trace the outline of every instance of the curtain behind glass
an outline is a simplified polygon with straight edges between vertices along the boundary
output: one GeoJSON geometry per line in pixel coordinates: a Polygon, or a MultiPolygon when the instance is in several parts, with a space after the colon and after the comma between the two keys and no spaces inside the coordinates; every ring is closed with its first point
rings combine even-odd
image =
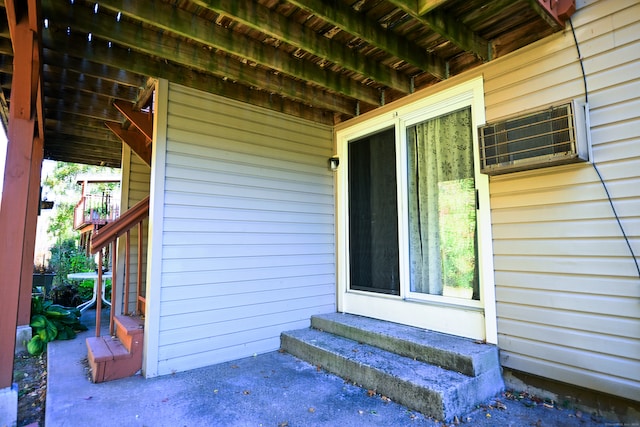
{"type": "Polygon", "coordinates": [[[409,226],[411,290],[420,293],[478,299],[478,287],[476,235],[476,204],[473,159],[473,147],[470,107],[462,110],[441,116],[407,128],[409,226]]]}

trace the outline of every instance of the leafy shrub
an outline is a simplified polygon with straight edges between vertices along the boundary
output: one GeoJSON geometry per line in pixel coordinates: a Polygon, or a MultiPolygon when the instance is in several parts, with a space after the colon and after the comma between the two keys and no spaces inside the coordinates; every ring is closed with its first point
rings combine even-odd
{"type": "Polygon", "coordinates": [[[49,262],[52,269],[57,273],[53,286],[65,283],[68,273],[73,273],[87,271],[92,271],[96,268],[95,263],[92,257],[88,256],[84,250],[78,246],[78,240],[74,238],[70,238],[65,240],[60,241],[51,248],[51,257],[49,262]]]}
{"type": "Polygon", "coordinates": [[[28,352],[33,355],[40,355],[46,348],[47,343],[57,339],[66,340],[75,338],[78,331],[86,331],[87,327],[80,322],[81,313],[76,307],[64,307],[58,304],[54,304],[50,301],[44,301],[39,295],[32,298],[32,313],[30,326],[32,327],[32,338],[27,345],[28,352]]]}

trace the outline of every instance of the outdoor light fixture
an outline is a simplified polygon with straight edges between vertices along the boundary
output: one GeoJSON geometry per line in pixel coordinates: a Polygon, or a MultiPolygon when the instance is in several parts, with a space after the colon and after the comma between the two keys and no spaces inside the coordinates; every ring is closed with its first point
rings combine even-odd
{"type": "Polygon", "coordinates": [[[337,171],[339,164],[339,158],[336,156],[329,158],[329,166],[332,171],[337,171]]]}

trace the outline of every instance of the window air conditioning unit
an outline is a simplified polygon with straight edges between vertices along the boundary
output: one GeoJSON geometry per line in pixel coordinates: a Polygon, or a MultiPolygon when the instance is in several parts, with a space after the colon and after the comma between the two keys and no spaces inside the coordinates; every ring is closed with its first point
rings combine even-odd
{"type": "Polygon", "coordinates": [[[588,104],[575,100],[573,102],[493,123],[479,127],[479,137],[481,172],[490,175],[495,175],[578,162],[590,161],[590,150],[588,122],[588,104]]]}

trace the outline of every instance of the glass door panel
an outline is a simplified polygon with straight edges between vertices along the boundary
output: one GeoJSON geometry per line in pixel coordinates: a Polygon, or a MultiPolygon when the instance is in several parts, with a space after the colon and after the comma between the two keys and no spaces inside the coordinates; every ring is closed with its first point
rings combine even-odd
{"type": "Polygon", "coordinates": [[[450,113],[407,127],[407,166],[410,291],[416,293],[479,300],[477,255],[476,199],[473,157],[473,140],[470,107],[450,113]]]}
{"type": "Polygon", "coordinates": [[[359,139],[348,142],[348,160],[349,258],[350,289],[395,295],[400,295],[397,192],[395,137],[395,129],[393,128],[359,139]]]}

